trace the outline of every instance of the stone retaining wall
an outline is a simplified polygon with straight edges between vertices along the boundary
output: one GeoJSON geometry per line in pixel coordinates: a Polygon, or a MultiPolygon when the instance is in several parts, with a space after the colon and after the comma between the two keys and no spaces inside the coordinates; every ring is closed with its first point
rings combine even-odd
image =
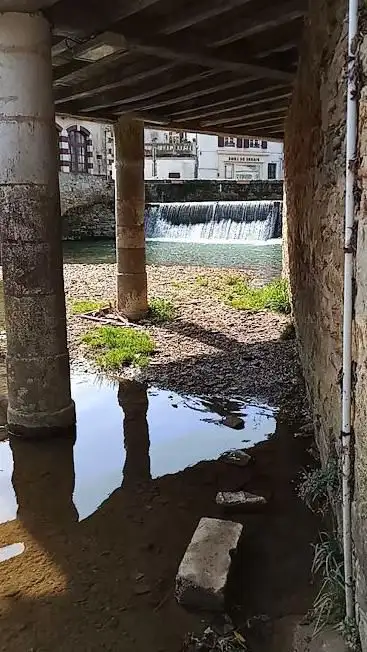
{"type": "MultiPolygon", "coordinates": [[[[323,461],[338,454],[340,459],[342,336],[345,157],[346,76],[347,29],[345,0],[310,0],[310,11],[299,68],[286,128],[285,154],[286,158],[286,209],[289,275],[293,297],[293,306],[303,368],[316,419],[320,452],[323,461]]],[[[367,225],[366,210],[360,210],[356,264],[356,284],[354,357],[356,373],[354,420],[356,463],[353,513],[357,612],[363,647],[367,651],[367,439],[366,431],[367,411],[367,225]]],[[[367,89],[364,85],[361,92],[360,140],[362,195],[362,208],[367,208],[367,89]]],[[[365,38],[360,49],[365,80],[367,71],[367,42],[365,38]]]]}
{"type": "MultiPolygon", "coordinates": [[[[61,210],[63,217],[63,237],[67,240],[79,240],[93,238],[114,238],[115,232],[114,201],[114,182],[106,177],[84,174],[78,174],[60,173],[60,184],[61,210]]],[[[257,200],[263,199],[282,200],[283,183],[278,181],[239,183],[231,181],[226,182],[208,181],[193,181],[175,183],[163,182],[146,182],[146,202],[212,201],[257,200]]]]}

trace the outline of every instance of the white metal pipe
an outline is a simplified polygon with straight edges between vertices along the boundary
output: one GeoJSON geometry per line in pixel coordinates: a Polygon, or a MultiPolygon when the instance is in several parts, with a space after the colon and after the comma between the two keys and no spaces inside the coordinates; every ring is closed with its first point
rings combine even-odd
{"type": "Polygon", "coordinates": [[[349,0],[348,59],[347,119],[346,150],[346,179],[345,214],[344,271],[344,299],[343,322],[343,374],[342,397],[342,483],[343,505],[343,537],[345,581],[346,615],[348,619],[354,617],[353,574],[352,553],[351,511],[352,482],[351,463],[352,369],[352,332],[353,310],[353,288],[355,201],[354,195],[356,158],[357,154],[357,116],[358,102],[356,81],[358,25],[358,0],[349,0]]]}

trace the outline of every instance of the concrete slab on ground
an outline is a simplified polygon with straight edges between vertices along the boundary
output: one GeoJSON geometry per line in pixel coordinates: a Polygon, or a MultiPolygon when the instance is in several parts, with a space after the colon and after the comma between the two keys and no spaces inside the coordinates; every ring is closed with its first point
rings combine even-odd
{"type": "Polygon", "coordinates": [[[198,609],[212,611],[222,610],[224,606],[224,595],[231,563],[231,555],[237,548],[243,527],[241,524],[230,521],[202,517],[180,565],[176,579],[176,599],[181,605],[198,609]]]}

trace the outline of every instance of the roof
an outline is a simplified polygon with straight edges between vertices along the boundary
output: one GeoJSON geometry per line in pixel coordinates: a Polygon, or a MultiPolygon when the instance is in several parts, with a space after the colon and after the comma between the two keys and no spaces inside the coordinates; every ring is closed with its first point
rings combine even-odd
{"type": "Polygon", "coordinates": [[[146,125],[187,131],[282,139],[284,121],[290,99],[298,58],[298,47],[301,39],[307,0],[61,0],[54,2],[47,1],[43,10],[53,26],[53,65],[56,112],[85,118],[112,121],[125,114],[132,114],[145,121],[146,125]]]}

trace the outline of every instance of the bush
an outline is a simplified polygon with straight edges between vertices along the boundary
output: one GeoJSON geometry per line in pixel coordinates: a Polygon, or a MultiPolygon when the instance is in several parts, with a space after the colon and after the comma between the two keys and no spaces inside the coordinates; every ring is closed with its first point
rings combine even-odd
{"type": "Polygon", "coordinates": [[[287,314],[291,311],[288,286],[287,282],[283,279],[275,280],[265,286],[257,288],[251,287],[243,279],[231,279],[230,290],[226,296],[226,301],[233,307],[242,310],[251,310],[255,311],[266,310],[287,314]]]}
{"type": "Polygon", "coordinates": [[[83,336],[82,340],[93,352],[96,363],[101,369],[115,371],[128,364],[133,364],[139,367],[144,366],[148,363],[149,357],[155,350],[154,342],[148,333],[136,329],[110,326],[101,326],[93,329],[83,336]]]}
{"type": "Polygon", "coordinates": [[[155,323],[163,323],[168,321],[172,321],[175,317],[175,308],[173,304],[170,300],[163,298],[158,298],[150,299],[149,306],[149,316],[151,320],[155,323]]]}

